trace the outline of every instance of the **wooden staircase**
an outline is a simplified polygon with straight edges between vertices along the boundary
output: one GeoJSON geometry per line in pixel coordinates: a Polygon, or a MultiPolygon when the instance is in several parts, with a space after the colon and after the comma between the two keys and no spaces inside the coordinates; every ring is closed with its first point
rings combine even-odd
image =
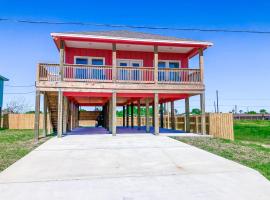
{"type": "Polygon", "coordinates": [[[48,109],[50,114],[51,124],[52,122],[53,132],[55,133],[57,132],[57,128],[58,112],[58,97],[56,92],[47,92],[46,95],[47,93],[48,105],[48,109]]]}

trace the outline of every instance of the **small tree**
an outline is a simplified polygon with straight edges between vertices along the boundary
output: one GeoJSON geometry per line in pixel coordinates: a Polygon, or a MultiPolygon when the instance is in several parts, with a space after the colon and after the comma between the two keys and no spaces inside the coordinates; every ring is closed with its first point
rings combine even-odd
{"type": "Polygon", "coordinates": [[[257,114],[257,112],[255,111],[250,111],[246,112],[246,114],[257,114]]]}
{"type": "Polygon", "coordinates": [[[197,108],[193,108],[191,112],[191,114],[197,114],[197,115],[201,114],[201,110],[197,108]]]}
{"type": "Polygon", "coordinates": [[[24,100],[23,98],[22,100],[18,101],[20,100],[12,100],[6,104],[6,109],[7,113],[21,113],[26,110],[28,106],[27,105],[24,100]]]}
{"type": "Polygon", "coordinates": [[[259,113],[260,111],[260,114],[265,114],[269,113],[265,110],[267,109],[260,109],[259,113]]]}

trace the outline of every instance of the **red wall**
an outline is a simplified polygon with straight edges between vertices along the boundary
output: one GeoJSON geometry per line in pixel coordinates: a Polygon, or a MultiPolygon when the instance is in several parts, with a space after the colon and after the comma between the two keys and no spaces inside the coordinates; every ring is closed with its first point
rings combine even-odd
{"type": "MultiPolygon", "coordinates": [[[[71,48],[67,47],[66,49],[65,47],[66,63],[69,64],[73,64],[74,62],[74,56],[82,56],[101,57],[105,57],[105,65],[112,65],[112,51],[110,50],[89,49],[83,48],[71,48]]],[[[154,56],[152,52],[127,51],[117,51],[117,58],[120,59],[139,59],[143,60],[143,63],[145,67],[152,67],[153,65],[154,56]]],[[[181,62],[182,68],[187,68],[188,66],[188,59],[186,55],[185,54],[175,53],[164,53],[160,52],[159,55],[159,60],[180,60],[181,62]]]]}

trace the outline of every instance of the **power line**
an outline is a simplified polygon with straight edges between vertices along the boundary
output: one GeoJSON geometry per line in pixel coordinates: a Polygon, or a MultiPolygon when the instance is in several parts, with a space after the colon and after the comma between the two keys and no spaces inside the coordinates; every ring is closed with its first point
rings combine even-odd
{"type": "Polygon", "coordinates": [[[5,87],[34,87],[36,85],[5,85],[5,87]]]}
{"type": "Polygon", "coordinates": [[[93,22],[70,22],[52,21],[32,20],[14,19],[4,18],[0,18],[0,22],[7,22],[18,23],[37,24],[58,25],[68,25],[89,26],[105,27],[116,28],[123,28],[140,29],[161,30],[185,31],[190,31],[209,32],[213,32],[234,33],[241,33],[260,34],[270,34],[270,31],[251,30],[243,29],[218,29],[198,28],[188,28],[172,27],[152,26],[137,26],[135,25],[117,24],[95,23],[93,22]]]}
{"type": "Polygon", "coordinates": [[[30,94],[36,92],[34,91],[30,92],[26,92],[18,93],[3,93],[6,95],[13,95],[26,94],[30,94]]]}

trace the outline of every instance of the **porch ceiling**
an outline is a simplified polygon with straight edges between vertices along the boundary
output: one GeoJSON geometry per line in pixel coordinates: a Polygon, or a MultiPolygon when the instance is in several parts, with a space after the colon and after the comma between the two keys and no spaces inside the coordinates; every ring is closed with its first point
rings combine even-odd
{"type": "MultiPolygon", "coordinates": [[[[67,40],[65,43],[67,47],[78,48],[82,48],[101,49],[112,50],[112,43],[95,42],[81,41],[74,41],[67,40]]],[[[130,51],[134,51],[153,52],[154,50],[154,46],[150,45],[145,45],[127,44],[116,44],[116,48],[117,50],[130,51]]],[[[192,51],[195,47],[185,47],[165,46],[159,46],[159,52],[179,53],[188,53],[192,51]]]]}
{"type": "MultiPolygon", "coordinates": [[[[109,93],[96,93],[70,92],[66,92],[65,91],[64,96],[68,97],[68,99],[82,106],[102,106],[110,100],[111,94],[109,93]]],[[[117,96],[117,106],[119,106],[128,105],[132,103],[136,106],[138,104],[138,100],[140,100],[141,105],[145,105],[145,101],[147,97],[150,101],[149,104],[153,104],[153,94],[133,93],[118,93],[117,96]]],[[[161,94],[163,93],[159,94],[159,103],[163,103],[184,99],[190,95],[186,94],[161,94]]]]}

